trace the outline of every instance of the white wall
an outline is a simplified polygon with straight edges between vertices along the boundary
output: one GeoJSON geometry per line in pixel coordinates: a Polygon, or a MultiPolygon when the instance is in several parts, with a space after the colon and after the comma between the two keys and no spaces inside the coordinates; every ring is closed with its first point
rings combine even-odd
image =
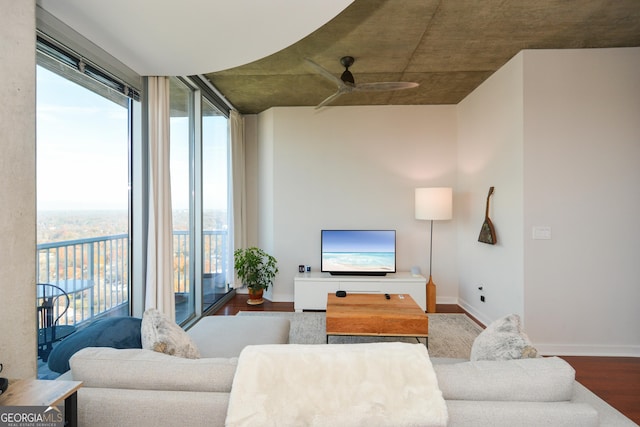
{"type": "Polygon", "coordinates": [[[36,233],[35,170],[35,1],[0,0],[0,77],[0,158],[0,258],[2,262],[0,270],[0,363],[4,364],[3,376],[11,378],[34,378],[36,371],[36,357],[35,264],[36,233]]]}
{"type": "Polygon", "coordinates": [[[258,156],[257,169],[259,172],[257,183],[258,183],[258,237],[259,246],[267,252],[272,254],[274,250],[274,240],[275,224],[274,220],[276,199],[275,192],[275,165],[276,159],[274,133],[274,127],[273,112],[266,112],[263,117],[261,124],[258,128],[258,156]]]}
{"type": "Polygon", "coordinates": [[[640,355],[640,182],[640,48],[555,51],[528,51],[524,52],[525,136],[524,192],[525,278],[525,314],[528,333],[545,352],[559,354],[640,355]],[[537,225],[551,226],[552,240],[531,240],[531,228],[537,225]]]}
{"type": "MultiPolygon", "coordinates": [[[[424,274],[428,274],[428,222],[414,220],[414,188],[421,186],[455,186],[456,170],[456,118],[454,106],[385,106],[380,107],[331,107],[320,110],[312,108],[274,108],[258,115],[259,152],[263,158],[259,163],[259,189],[271,193],[272,199],[259,197],[260,228],[266,227],[269,231],[259,231],[259,246],[272,250],[279,263],[280,270],[271,298],[276,301],[293,301],[293,280],[299,264],[311,265],[313,270],[319,271],[320,249],[320,229],[327,228],[397,229],[397,269],[407,271],[418,265],[424,274]]],[[[437,301],[456,303],[458,286],[455,254],[455,220],[435,222],[434,227],[433,277],[438,287],[437,301]]]]}
{"type": "Polygon", "coordinates": [[[258,140],[257,115],[247,115],[244,117],[245,129],[245,175],[247,207],[247,231],[246,229],[248,247],[254,246],[258,246],[258,224],[259,218],[257,206],[258,206],[258,178],[257,174],[258,168],[258,140]]]}
{"type": "Polygon", "coordinates": [[[640,355],[640,262],[640,190],[640,48],[564,51],[522,51],[457,106],[335,107],[317,111],[311,108],[275,108],[258,116],[260,154],[271,156],[260,163],[255,180],[271,196],[259,202],[258,215],[269,231],[260,233],[259,244],[272,249],[282,268],[271,299],[289,302],[293,297],[293,280],[298,264],[309,264],[318,269],[320,228],[397,228],[399,249],[398,268],[406,270],[415,265],[428,270],[428,224],[413,220],[413,188],[420,186],[454,186],[454,220],[434,224],[434,278],[438,286],[438,303],[457,302],[486,324],[509,312],[521,314],[528,334],[543,354],[640,355]],[[498,245],[477,243],[489,187],[496,187],[489,214],[496,227],[498,245]],[[552,240],[532,240],[533,226],[551,226],[552,240]]]}
{"type": "Polygon", "coordinates": [[[458,244],[457,248],[460,280],[459,304],[485,324],[510,313],[524,314],[523,291],[523,240],[522,236],[523,210],[523,130],[522,56],[521,53],[499,70],[458,105],[458,244]],[[496,187],[490,201],[489,216],[496,229],[496,245],[478,242],[478,236],[485,216],[486,200],[490,186],[496,187]],[[485,296],[485,302],[480,301],[480,295],[485,296]]]}
{"type": "Polygon", "coordinates": [[[548,51],[541,50],[521,52],[458,105],[459,198],[458,211],[458,264],[460,268],[460,304],[485,323],[511,312],[522,315],[527,334],[544,354],[640,356],[640,311],[636,308],[640,297],[640,221],[640,78],[640,48],[616,49],[548,51]],[[497,189],[492,201],[491,217],[497,229],[498,245],[469,244],[477,237],[487,190],[493,184],[497,189]],[[533,240],[533,226],[551,226],[551,240],[533,240]],[[485,304],[480,302],[479,283],[484,285],[485,304]]]}

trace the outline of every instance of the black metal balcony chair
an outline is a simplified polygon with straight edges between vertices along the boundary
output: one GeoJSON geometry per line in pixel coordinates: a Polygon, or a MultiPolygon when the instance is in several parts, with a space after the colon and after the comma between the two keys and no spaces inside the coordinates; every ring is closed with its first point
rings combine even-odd
{"type": "Polygon", "coordinates": [[[76,328],[72,325],[60,325],[59,321],[65,315],[69,308],[70,304],[70,298],[66,291],[60,287],[52,284],[42,283],[37,283],[37,304],[38,326],[38,357],[44,362],[46,362],[55,342],[59,341],[75,332],[76,328]]]}

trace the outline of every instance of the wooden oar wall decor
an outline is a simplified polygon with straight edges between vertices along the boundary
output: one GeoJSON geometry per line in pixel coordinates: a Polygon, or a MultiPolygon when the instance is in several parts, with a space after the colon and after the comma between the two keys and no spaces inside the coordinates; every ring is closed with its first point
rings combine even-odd
{"type": "Polygon", "coordinates": [[[489,204],[490,198],[494,191],[494,186],[490,187],[486,202],[485,218],[483,223],[481,229],[478,239],[479,242],[495,245],[496,243],[496,236],[494,227],[489,217],[489,204]]]}

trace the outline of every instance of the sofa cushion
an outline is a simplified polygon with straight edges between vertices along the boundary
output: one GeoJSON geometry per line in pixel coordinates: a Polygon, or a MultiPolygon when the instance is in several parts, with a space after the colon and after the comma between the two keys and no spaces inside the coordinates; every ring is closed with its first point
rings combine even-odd
{"type": "Polygon", "coordinates": [[[142,348],[179,357],[195,359],[200,357],[199,351],[189,335],[172,320],[156,309],[149,309],[144,312],[141,327],[141,334],[142,348]]]}
{"type": "Polygon", "coordinates": [[[111,317],[98,320],[69,336],[56,345],[50,354],[48,360],[49,369],[55,372],[63,373],[69,370],[69,358],[78,351],[86,347],[110,347],[122,349],[129,348],[142,348],[140,331],[141,327],[141,319],[132,317],[111,317]]]}
{"type": "Polygon", "coordinates": [[[542,426],[565,427],[595,427],[606,424],[600,424],[598,413],[594,408],[587,404],[579,404],[568,402],[494,402],[446,400],[450,418],[448,427],[463,427],[467,426],[480,427],[538,427],[542,426]]]}
{"type": "Polygon", "coordinates": [[[271,344],[289,344],[290,323],[289,319],[275,316],[214,316],[204,316],[187,332],[196,344],[202,357],[238,357],[243,348],[248,345],[271,344]]]}
{"type": "Polygon", "coordinates": [[[230,391],[237,364],[237,358],[220,358],[188,359],[171,356],[149,350],[139,349],[114,349],[106,348],[86,348],[76,353],[70,360],[72,375],[74,381],[83,381],[84,387],[117,388],[147,390],[164,390],[226,392],[230,391]]]}
{"type": "Polygon", "coordinates": [[[572,398],[575,375],[575,370],[563,359],[556,357],[547,358],[519,359],[504,361],[482,361],[447,364],[433,364],[439,386],[446,400],[508,401],[550,402],[555,401],[567,401],[572,398]]]}
{"type": "Polygon", "coordinates": [[[531,344],[529,339],[522,329],[519,315],[514,314],[510,314],[493,322],[483,331],[477,336],[472,345],[470,359],[471,361],[482,360],[504,360],[524,358],[537,357],[537,351],[531,344]]]}
{"type": "Polygon", "coordinates": [[[160,390],[136,390],[114,389],[81,387],[77,394],[78,426],[103,427],[125,426],[138,427],[178,426],[199,427],[224,427],[229,397],[229,393],[201,392],[180,392],[160,390]]]}

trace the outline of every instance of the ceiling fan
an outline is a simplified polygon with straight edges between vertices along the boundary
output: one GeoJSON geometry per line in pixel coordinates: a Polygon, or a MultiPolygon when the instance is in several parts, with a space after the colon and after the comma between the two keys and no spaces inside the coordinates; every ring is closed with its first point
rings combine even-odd
{"type": "Polygon", "coordinates": [[[341,95],[356,91],[362,92],[369,91],[390,91],[414,88],[420,85],[414,82],[380,82],[356,84],[353,76],[349,69],[356,60],[350,56],[345,56],[340,59],[340,63],[346,68],[339,79],[330,72],[313,61],[309,58],[305,58],[306,62],[318,73],[337,85],[338,88],[336,92],[317,105],[316,109],[324,106],[333,101],[341,95]]]}

